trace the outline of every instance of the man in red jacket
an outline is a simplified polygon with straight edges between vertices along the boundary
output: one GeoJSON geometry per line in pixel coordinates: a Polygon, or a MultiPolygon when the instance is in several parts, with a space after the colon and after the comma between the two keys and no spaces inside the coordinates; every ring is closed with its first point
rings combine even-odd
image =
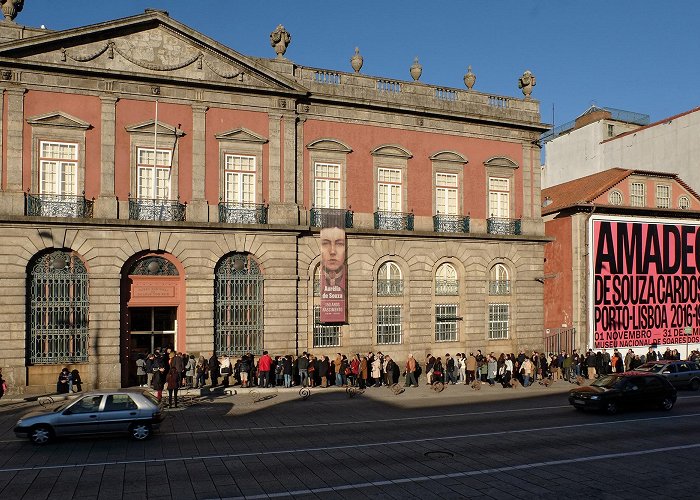
{"type": "Polygon", "coordinates": [[[271,367],[272,362],[272,358],[268,355],[268,351],[263,351],[263,355],[259,359],[258,364],[260,387],[267,387],[269,382],[269,374],[271,367]]]}

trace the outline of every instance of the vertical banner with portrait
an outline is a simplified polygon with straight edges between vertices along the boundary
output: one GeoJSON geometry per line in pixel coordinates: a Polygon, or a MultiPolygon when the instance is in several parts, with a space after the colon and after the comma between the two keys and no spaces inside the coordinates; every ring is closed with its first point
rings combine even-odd
{"type": "Polygon", "coordinates": [[[345,323],[347,319],[347,275],[346,252],[346,235],[344,227],[344,213],[324,215],[322,227],[320,234],[321,263],[320,280],[320,323],[345,323]]]}

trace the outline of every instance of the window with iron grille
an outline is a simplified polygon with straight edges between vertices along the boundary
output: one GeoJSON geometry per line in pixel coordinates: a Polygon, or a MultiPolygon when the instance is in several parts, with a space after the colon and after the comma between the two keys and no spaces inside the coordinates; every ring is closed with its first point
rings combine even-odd
{"type": "Polygon", "coordinates": [[[611,205],[621,205],[622,203],[622,193],[618,190],[614,190],[609,193],[609,201],[611,205]]]}
{"type": "Polygon", "coordinates": [[[678,201],[678,205],[680,209],[689,209],[690,207],[690,198],[684,195],[679,197],[678,201]]]}
{"type": "Polygon", "coordinates": [[[656,185],[656,206],[659,208],[670,208],[671,190],[670,185],[656,185]]]}
{"type": "Polygon", "coordinates": [[[340,325],[325,325],[320,323],[320,306],[314,306],[313,340],[313,347],[335,347],[341,345],[340,341],[341,329],[340,325]]]}
{"type": "Polygon", "coordinates": [[[447,263],[443,263],[437,269],[435,277],[435,295],[446,296],[458,295],[459,291],[459,284],[456,270],[452,264],[447,263]]]}
{"type": "Polygon", "coordinates": [[[377,296],[400,296],[404,294],[402,274],[401,270],[397,264],[390,261],[381,265],[378,272],[377,291],[377,296]]]}
{"type": "Polygon", "coordinates": [[[247,353],[260,354],[263,349],[263,277],[258,265],[250,254],[235,253],[219,261],[215,270],[215,350],[218,355],[239,355],[247,353]]]}
{"type": "Polygon", "coordinates": [[[495,303],[493,304],[489,304],[489,321],[488,326],[489,336],[488,338],[492,340],[497,339],[507,339],[509,335],[509,321],[510,319],[509,314],[510,304],[495,303]]]}
{"type": "Polygon", "coordinates": [[[440,304],[435,306],[435,342],[454,341],[458,341],[458,333],[457,316],[458,306],[455,304],[440,304]]]}
{"type": "Polygon", "coordinates": [[[630,188],[630,205],[637,207],[642,207],[646,205],[646,193],[645,184],[637,182],[632,182],[630,188]]]}
{"type": "Polygon", "coordinates": [[[377,344],[401,344],[402,340],[402,306],[398,305],[381,305],[377,307],[377,344]]]}
{"type": "Polygon", "coordinates": [[[84,264],[77,255],[65,251],[54,251],[37,259],[32,266],[29,275],[29,316],[28,321],[29,347],[29,364],[62,364],[88,361],[88,319],[89,315],[88,274],[84,264]]]}

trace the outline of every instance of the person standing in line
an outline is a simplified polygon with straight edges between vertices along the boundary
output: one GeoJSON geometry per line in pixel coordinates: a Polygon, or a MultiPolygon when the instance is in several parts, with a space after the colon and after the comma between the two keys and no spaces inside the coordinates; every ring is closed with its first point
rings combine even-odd
{"type": "Polygon", "coordinates": [[[153,365],[155,357],[154,353],[149,353],[145,361],[146,381],[146,387],[152,387],[153,369],[153,365]]]}
{"type": "Polygon", "coordinates": [[[181,378],[181,372],[179,372],[175,366],[171,366],[167,374],[166,379],[168,394],[169,408],[173,408],[173,394],[174,396],[174,407],[178,407],[178,390],[180,386],[181,378]]]}
{"type": "Polygon", "coordinates": [[[218,381],[220,372],[220,365],[219,360],[215,353],[213,353],[209,360],[209,367],[212,384],[212,387],[216,387],[218,385],[218,381]]]}
{"type": "Polygon", "coordinates": [[[265,388],[269,386],[270,380],[270,371],[272,363],[272,359],[269,355],[267,350],[264,350],[262,355],[259,359],[258,365],[259,369],[259,383],[260,387],[265,388]]]}
{"type": "Polygon", "coordinates": [[[144,358],[143,354],[139,354],[137,358],[135,363],[136,365],[136,369],[137,383],[140,387],[144,387],[146,380],[146,362],[144,358]]]}
{"type": "Polygon", "coordinates": [[[455,385],[456,381],[455,372],[455,363],[453,359],[448,352],[445,356],[445,384],[450,384],[455,385]]]}
{"type": "Polygon", "coordinates": [[[297,361],[297,368],[299,373],[300,383],[300,387],[306,387],[308,384],[308,373],[309,361],[307,352],[304,351],[297,361]]]}
{"type": "Polygon", "coordinates": [[[374,381],[374,387],[381,387],[381,362],[379,356],[375,356],[371,364],[371,369],[372,377],[374,381]]]}
{"type": "Polygon", "coordinates": [[[165,384],[166,373],[165,366],[162,361],[162,357],[158,357],[154,363],[153,368],[154,371],[152,381],[152,387],[156,392],[156,397],[159,403],[161,402],[162,398],[162,394],[165,384]]]}
{"type": "Polygon", "coordinates": [[[292,388],[292,372],[293,364],[291,355],[286,355],[282,360],[283,365],[284,385],[285,388],[292,388]]]}
{"type": "Polygon", "coordinates": [[[413,354],[408,354],[408,356],[405,367],[405,372],[406,378],[404,387],[418,387],[418,383],[415,377],[416,364],[416,360],[414,359],[413,354]]]}
{"type": "Polygon", "coordinates": [[[195,382],[196,370],[197,362],[196,364],[195,356],[191,354],[185,366],[186,383],[189,388],[193,387],[195,382]]]}
{"type": "Polygon", "coordinates": [[[7,391],[7,385],[2,375],[2,369],[0,366],[0,400],[7,391]]]}

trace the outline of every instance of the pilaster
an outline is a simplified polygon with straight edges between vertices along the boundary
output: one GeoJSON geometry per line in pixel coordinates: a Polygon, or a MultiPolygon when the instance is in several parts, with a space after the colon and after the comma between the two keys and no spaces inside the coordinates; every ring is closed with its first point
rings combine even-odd
{"type": "Polygon", "coordinates": [[[193,127],[192,162],[192,198],[188,204],[187,209],[187,219],[191,221],[206,222],[209,220],[209,211],[208,204],[205,198],[206,168],[206,116],[207,106],[199,104],[192,105],[193,127]]]}
{"type": "Polygon", "coordinates": [[[24,215],[24,198],[22,177],[23,165],[23,139],[24,117],[24,95],[27,89],[12,87],[5,90],[7,109],[7,120],[6,125],[7,139],[5,171],[6,177],[6,189],[3,193],[2,206],[2,212],[9,215],[24,215]]]}
{"type": "Polygon", "coordinates": [[[100,193],[94,204],[94,217],[98,218],[117,219],[117,201],[115,195],[115,154],[116,132],[116,105],[118,98],[114,96],[101,96],[101,132],[100,193]]]}

